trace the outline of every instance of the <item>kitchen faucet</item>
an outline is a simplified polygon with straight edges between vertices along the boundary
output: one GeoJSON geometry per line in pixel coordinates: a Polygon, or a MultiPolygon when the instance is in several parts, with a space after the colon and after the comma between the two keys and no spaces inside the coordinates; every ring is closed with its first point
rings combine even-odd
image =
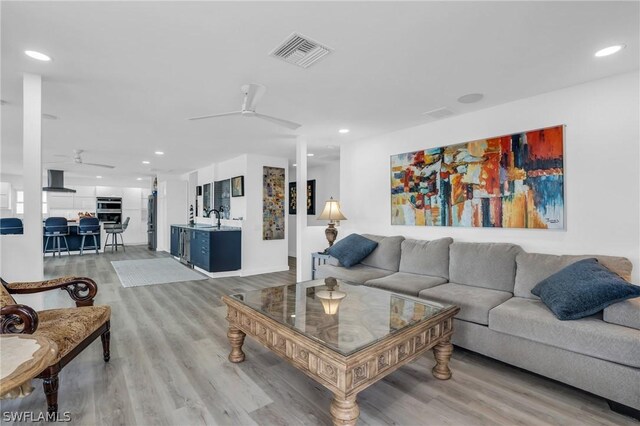
{"type": "Polygon", "coordinates": [[[219,209],[220,210],[215,209],[211,209],[207,211],[205,211],[206,216],[205,217],[209,218],[211,213],[214,212],[216,216],[217,220],[217,228],[220,229],[221,227],[221,212],[225,211],[222,205],[219,209]]]}

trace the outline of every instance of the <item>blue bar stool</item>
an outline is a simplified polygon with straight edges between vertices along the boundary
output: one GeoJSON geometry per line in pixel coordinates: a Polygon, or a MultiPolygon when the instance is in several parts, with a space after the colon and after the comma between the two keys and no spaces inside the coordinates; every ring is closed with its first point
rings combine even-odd
{"type": "Polygon", "coordinates": [[[0,235],[19,234],[23,234],[23,224],[21,219],[17,218],[0,218],[0,235]]]}
{"type": "Polygon", "coordinates": [[[95,249],[97,255],[99,253],[99,248],[96,236],[100,234],[100,224],[98,218],[88,217],[86,218],[80,218],[79,222],[78,231],[78,235],[82,235],[82,239],[80,247],[80,255],[82,255],[85,248],[91,249],[95,249]],[[93,236],[93,246],[85,247],[85,240],[86,236],[93,236]]]}
{"type": "Polygon", "coordinates": [[[64,240],[67,252],[70,255],[68,243],[66,237],[69,233],[69,229],[67,219],[62,217],[50,217],[45,220],[45,231],[43,235],[47,237],[45,244],[44,253],[53,252],[55,257],[55,253],[56,251],[60,257],[61,251],[61,246],[60,242],[62,238],[64,240]],[[52,249],[47,249],[50,238],[53,238],[53,245],[52,249]]]}

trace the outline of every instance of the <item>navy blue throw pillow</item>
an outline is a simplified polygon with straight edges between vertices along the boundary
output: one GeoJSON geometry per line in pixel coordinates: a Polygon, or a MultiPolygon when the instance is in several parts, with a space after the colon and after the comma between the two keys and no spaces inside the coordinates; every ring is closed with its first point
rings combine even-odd
{"type": "Polygon", "coordinates": [[[327,253],[333,257],[339,260],[342,265],[346,267],[350,267],[357,264],[371,253],[377,247],[378,243],[362,236],[358,234],[351,234],[337,242],[327,250],[327,253]]]}
{"type": "Polygon", "coordinates": [[[631,285],[616,274],[600,264],[596,259],[584,259],[570,265],[540,282],[530,292],[541,298],[544,304],[561,320],[575,320],[595,314],[611,304],[640,296],[640,286],[631,285]]]}

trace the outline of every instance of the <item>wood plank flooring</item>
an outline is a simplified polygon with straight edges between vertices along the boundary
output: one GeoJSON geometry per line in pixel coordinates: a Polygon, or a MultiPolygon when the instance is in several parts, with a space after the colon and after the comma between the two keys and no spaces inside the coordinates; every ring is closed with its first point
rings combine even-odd
{"type": "MultiPolygon", "coordinates": [[[[123,289],[110,262],[115,260],[157,258],[168,254],[149,252],[144,246],[128,246],[126,252],[66,256],[45,259],[45,276],[82,275],[94,278],[100,287],[96,303],[112,306],[111,362],[103,363],[99,339],[62,370],[60,377],[59,404],[61,412],[69,412],[74,425],[329,425],[331,421],[328,411],[331,393],[249,338],[245,342],[246,361],[235,365],[227,361],[229,346],[226,336],[225,308],[220,300],[221,295],[295,281],[295,262],[291,261],[291,271],[241,278],[223,278],[123,289]]],[[[435,362],[430,354],[402,368],[359,394],[360,425],[639,425],[637,421],[612,412],[601,398],[467,351],[456,348],[451,363],[454,378],[445,382],[434,379],[430,371],[435,362]]],[[[38,413],[47,410],[41,380],[34,380],[34,393],[25,399],[2,401],[1,412],[26,411],[38,413]]],[[[45,300],[46,308],[74,306],[64,291],[48,293],[45,300]]]]}

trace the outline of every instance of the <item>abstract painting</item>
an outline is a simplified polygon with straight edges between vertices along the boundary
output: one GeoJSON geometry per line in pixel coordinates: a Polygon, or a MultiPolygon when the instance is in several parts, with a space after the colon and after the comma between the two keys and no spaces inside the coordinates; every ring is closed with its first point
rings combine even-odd
{"type": "Polygon", "coordinates": [[[273,240],[284,239],[285,235],[285,172],[284,168],[269,167],[265,166],[263,169],[263,240],[273,240]]]}
{"type": "Polygon", "coordinates": [[[559,229],[564,229],[564,170],[563,165],[564,125],[547,128],[391,156],[391,225],[559,229]]]}

